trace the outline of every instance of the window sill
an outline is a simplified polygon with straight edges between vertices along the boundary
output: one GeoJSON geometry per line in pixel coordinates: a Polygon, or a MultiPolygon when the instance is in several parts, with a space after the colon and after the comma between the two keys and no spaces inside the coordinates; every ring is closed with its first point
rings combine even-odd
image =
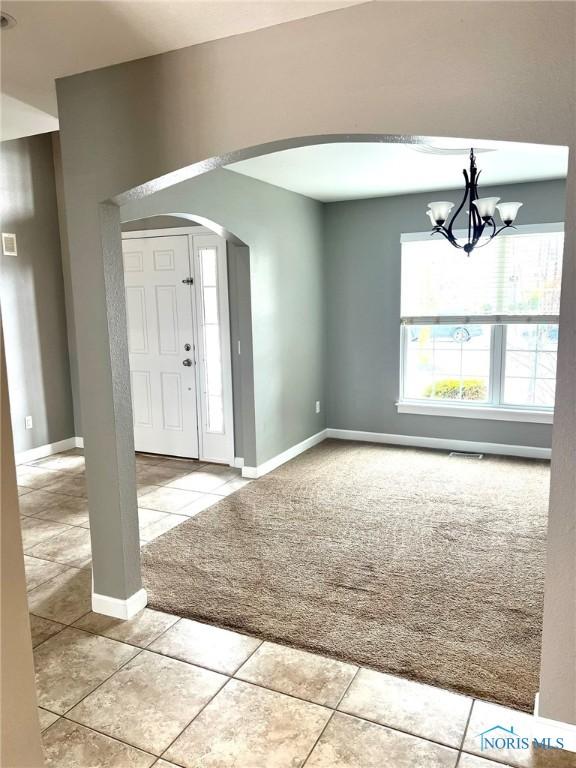
{"type": "Polygon", "coordinates": [[[527,410],[488,406],[454,405],[405,401],[396,403],[398,413],[419,415],[498,420],[535,423],[553,424],[553,411],[527,410]]]}

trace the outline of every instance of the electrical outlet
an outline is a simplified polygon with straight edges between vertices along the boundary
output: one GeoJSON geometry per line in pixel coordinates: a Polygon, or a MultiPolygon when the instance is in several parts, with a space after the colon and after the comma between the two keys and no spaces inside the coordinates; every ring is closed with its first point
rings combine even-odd
{"type": "Polygon", "coordinates": [[[32,416],[26,416],[25,419],[25,429],[32,429],[33,427],[33,421],[32,416]]]}
{"type": "Polygon", "coordinates": [[[320,401],[316,401],[315,408],[316,413],[319,414],[321,409],[320,405],[320,401]]]}

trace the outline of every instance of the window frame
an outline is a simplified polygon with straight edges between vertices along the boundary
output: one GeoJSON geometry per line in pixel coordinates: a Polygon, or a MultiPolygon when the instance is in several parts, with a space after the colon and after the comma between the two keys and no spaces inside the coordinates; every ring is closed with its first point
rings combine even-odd
{"type": "MultiPolygon", "coordinates": [[[[489,399],[485,403],[432,400],[423,398],[409,398],[404,396],[407,368],[406,363],[408,350],[409,328],[424,323],[402,322],[400,333],[400,377],[399,398],[396,404],[399,413],[410,414],[447,416],[541,423],[553,423],[554,406],[531,406],[508,404],[503,401],[505,384],[507,327],[511,323],[484,323],[491,326],[490,347],[490,362],[488,374],[489,388],[489,399]]],[[[539,317],[537,324],[558,325],[558,316],[549,316],[544,324],[539,317]]],[[[455,318],[445,318],[444,323],[452,322],[455,318]]],[[[531,320],[520,324],[532,324],[531,320]]]]}
{"type": "MultiPolygon", "coordinates": [[[[481,316],[401,317],[400,340],[399,395],[396,405],[399,413],[501,420],[552,424],[555,406],[519,406],[505,403],[503,399],[505,382],[507,326],[511,324],[545,324],[559,326],[559,315],[536,315],[516,316],[494,315],[490,317],[481,316]],[[408,333],[407,328],[412,325],[431,325],[438,324],[488,324],[492,326],[490,353],[489,380],[489,402],[479,403],[407,398],[404,394],[405,386],[408,333]]],[[[564,222],[555,222],[519,225],[501,233],[500,237],[565,232],[564,222]]],[[[400,244],[411,242],[430,242],[430,231],[402,233],[400,244]]],[[[454,233],[458,237],[467,235],[465,230],[459,230],[454,233]]]]}

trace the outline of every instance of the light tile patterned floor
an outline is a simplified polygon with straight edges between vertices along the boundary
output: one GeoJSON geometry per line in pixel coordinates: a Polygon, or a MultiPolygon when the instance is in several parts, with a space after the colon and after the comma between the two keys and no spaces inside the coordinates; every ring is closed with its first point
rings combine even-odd
{"type": "MultiPolygon", "coordinates": [[[[576,754],[554,750],[527,750],[479,754],[478,733],[495,724],[514,725],[517,733],[529,732],[534,720],[527,715],[449,692],[189,620],[146,609],[126,623],[90,612],[91,581],[88,518],[82,453],[76,449],[18,468],[18,477],[38,693],[46,759],[48,768],[281,768],[485,768],[506,765],[518,768],[576,768],[576,754]]],[[[140,534],[144,544],[245,485],[235,469],[139,454],[137,458],[140,534]]]]}

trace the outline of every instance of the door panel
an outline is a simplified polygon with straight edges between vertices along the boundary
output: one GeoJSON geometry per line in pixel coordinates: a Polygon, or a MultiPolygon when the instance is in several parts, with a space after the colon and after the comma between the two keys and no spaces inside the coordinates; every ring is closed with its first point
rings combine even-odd
{"type": "Polygon", "coordinates": [[[139,451],[194,458],[198,457],[198,439],[196,379],[193,365],[187,367],[182,364],[187,357],[193,359],[193,353],[185,350],[185,344],[194,345],[193,308],[193,296],[190,286],[181,282],[191,276],[188,239],[186,235],[123,239],[129,351],[133,404],[135,448],[139,451]]]}

